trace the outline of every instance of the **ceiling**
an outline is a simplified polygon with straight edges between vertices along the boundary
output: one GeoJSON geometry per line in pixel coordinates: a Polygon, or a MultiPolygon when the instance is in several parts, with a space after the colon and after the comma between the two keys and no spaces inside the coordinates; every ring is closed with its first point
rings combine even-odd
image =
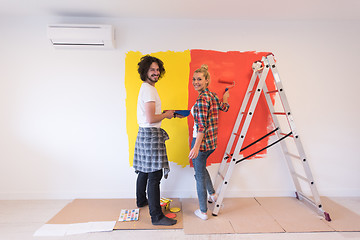
{"type": "Polygon", "coordinates": [[[158,18],[181,19],[213,19],[217,20],[221,19],[242,20],[352,20],[360,20],[360,0],[273,0],[269,1],[259,0],[164,0],[0,0],[0,16],[7,17],[25,17],[48,16],[91,17],[122,18],[158,18]]]}

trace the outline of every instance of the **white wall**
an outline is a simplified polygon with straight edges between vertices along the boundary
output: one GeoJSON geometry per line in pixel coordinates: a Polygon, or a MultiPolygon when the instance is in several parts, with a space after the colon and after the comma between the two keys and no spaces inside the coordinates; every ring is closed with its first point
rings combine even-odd
{"type": "MultiPolygon", "coordinates": [[[[358,152],[360,129],[358,122],[360,116],[358,91],[360,84],[357,76],[360,34],[357,30],[360,22],[323,22],[205,21],[179,20],[89,19],[29,18],[19,19],[1,18],[0,26],[0,199],[109,198],[135,198],[135,174],[128,161],[128,144],[126,130],[124,72],[125,56],[128,51],[139,51],[146,53],[169,50],[180,51],[191,49],[250,51],[271,51],[275,54],[282,79],[320,194],[330,196],[360,196],[360,158],[358,152]],[[112,24],[116,27],[117,49],[112,51],[82,50],[54,50],[46,38],[46,25],[50,23],[65,23],[103,23],[112,24]]],[[[278,147],[270,149],[267,158],[240,164],[236,167],[226,196],[277,196],[292,195],[294,190],[290,177],[278,147]]],[[[171,173],[169,179],[162,182],[163,195],[169,197],[196,197],[193,170],[188,167],[184,168],[171,164],[171,173]]],[[[218,166],[210,166],[209,170],[213,177],[218,166]]]]}

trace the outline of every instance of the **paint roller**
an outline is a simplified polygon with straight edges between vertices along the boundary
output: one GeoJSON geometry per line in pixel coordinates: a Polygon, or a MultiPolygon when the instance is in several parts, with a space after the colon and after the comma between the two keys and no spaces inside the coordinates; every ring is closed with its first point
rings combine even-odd
{"type": "Polygon", "coordinates": [[[253,72],[254,71],[258,72],[262,71],[264,67],[262,66],[262,62],[260,61],[255,61],[252,65],[253,72]]]}
{"type": "Polygon", "coordinates": [[[226,85],[225,92],[227,91],[231,88],[235,86],[235,81],[230,81],[219,79],[218,82],[220,83],[227,84],[231,84],[227,86],[226,85]]]}

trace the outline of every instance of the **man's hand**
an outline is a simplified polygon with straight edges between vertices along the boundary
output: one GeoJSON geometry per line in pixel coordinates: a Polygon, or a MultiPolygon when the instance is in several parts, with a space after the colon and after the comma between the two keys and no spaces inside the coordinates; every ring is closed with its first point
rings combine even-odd
{"type": "Polygon", "coordinates": [[[167,111],[163,111],[165,112],[163,113],[165,117],[165,118],[170,119],[174,117],[174,114],[175,110],[165,110],[167,111]]]}

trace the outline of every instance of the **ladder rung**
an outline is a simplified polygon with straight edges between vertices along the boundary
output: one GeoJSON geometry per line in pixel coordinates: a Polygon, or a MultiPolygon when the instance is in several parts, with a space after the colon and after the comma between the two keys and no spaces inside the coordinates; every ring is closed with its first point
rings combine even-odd
{"type": "Polygon", "coordinates": [[[286,154],[292,157],[300,160],[302,158],[300,156],[287,152],[286,153],[286,154]]]}
{"type": "Polygon", "coordinates": [[[268,91],[267,94],[277,93],[278,91],[279,90],[275,90],[271,91],[268,91]]]}
{"type": "Polygon", "coordinates": [[[241,134],[235,133],[232,134],[238,136],[241,134]]]}
{"type": "Polygon", "coordinates": [[[305,195],[304,193],[297,191],[296,193],[299,200],[306,200],[308,204],[310,204],[317,208],[322,208],[322,206],[320,202],[316,203],[316,201],[314,201],[315,199],[314,200],[305,195]]]}
{"type": "Polygon", "coordinates": [[[263,70],[265,68],[263,67],[260,68],[255,71],[258,72],[259,72],[263,70]]]}
{"type": "Polygon", "coordinates": [[[251,94],[257,92],[259,92],[263,89],[254,89],[256,90],[252,90],[247,93],[251,94]]]}
{"type": "Polygon", "coordinates": [[[304,181],[309,182],[310,182],[310,180],[303,176],[296,173],[295,174],[296,176],[304,181]]]}
{"type": "MultiPolygon", "coordinates": [[[[284,133],[280,133],[280,135],[283,135],[284,136],[288,134],[284,133]]],[[[292,135],[288,136],[294,138],[294,136],[292,135]]]]}
{"type": "Polygon", "coordinates": [[[297,196],[298,199],[304,203],[304,204],[309,206],[310,207],[319,214],[323,216],[324,216],[327,221],[331,221],[329,214],[323,211],[322,206],[320,200],[315,198],[315,201],[314,201],[300,192],[296,192],[297,196]]]}
{"type": "Polygon", "coordinates": [[[284,112],[273,112],[273,114],[278,115],[286,115],[286,113],[284,112]]]}
{"type": "Polygon", "coordinates": [[[219,171],[218,174],[222,179],[223,181],[224,179],[224,177],[219,171]]]}

